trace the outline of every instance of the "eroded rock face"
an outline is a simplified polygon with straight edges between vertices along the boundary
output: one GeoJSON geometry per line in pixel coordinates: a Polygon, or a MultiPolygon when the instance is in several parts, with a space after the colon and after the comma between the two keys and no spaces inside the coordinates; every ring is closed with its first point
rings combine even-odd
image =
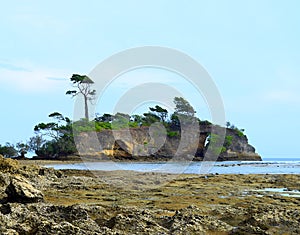
{"type": "Polygon", "coordinates": [[[21,165],[18,161],[11,159],[7,159],[0,156],[0,203],[11,202],[28,203],[39,202],[43,200],[43,195],[41,191],[36,188],[32,182],[38,180],[39,176],[39,171],[40,167],[36,166],[25,166],[21,165]]]}
{"type": "Polygon", "coordinates": [[[37,189],[33,187],[31,183],[23,177],[18,175],[16,175],[11,178],[11,182],[10,183],[7,187],[5,191],[7,195],[8,199],[9,202],[30,203],[38,202],[43,201],[43,196],[42,192],[37,189]]]}
{"type": "Polygon", "coordinates": [[[221,153],[217,159],[218,161],[231,160],[261,160],[261,157],[255,152],[255,148],[249,144],[246,136],[238,130],[227,129],[209,124],[200,125],[199,135],[195,136],[195,131],[185,131],[184,140],[179,130],[175,130],[172,136],[165,133],[160,133],[158,129],[154,131],[147,127],[133,128],[129,130],[106,130],[96,133],[82,133],[75,138],[79,152],[82,156],[89,156],[93,157],[123,160],[167,160],[175,157],[179,158],[175,160],[189,160],[202,161],[206,156],[205,160],[216,160],[216,156],[207,157],[206,153],[208,146],[207,142],[213,129],[216,131],[226,132],[226,138],[224,144],[225,149],[221,153]],[[158,137],[154,137],[156,133],[158,137]],[[194,140],[197,140],[196,144],[194,140]]]}

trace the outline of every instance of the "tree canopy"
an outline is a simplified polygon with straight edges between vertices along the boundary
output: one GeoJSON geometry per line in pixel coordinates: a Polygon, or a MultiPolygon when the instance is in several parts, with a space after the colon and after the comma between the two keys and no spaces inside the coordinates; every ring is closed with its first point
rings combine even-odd
{"type": "Polygon", "coordinates": [[[196,112],[193,107],[192,107],[188,101],[181,97],[176,97],[174,98],[175,108],[175,115],[182,115],[191,117],[195,117],[194,116],[196,112]]]}
{"type": "Polygon", "coordinates": [[[94,99],[96,94],[96,90],[92,89],[92,84],[94,83],[88,76],[84,75],[73,74],[71,78],[70,79],[73,84],[73,87],[77,89],[75,90],[68,90],[66,93],[66,95],[70,95],[73,97],[77,96],[78,95],[82,95],[84,99],[84,107],[85,117],[88,121],[89,117],[88,106],[88,101],[90,102],[94,99]]]}

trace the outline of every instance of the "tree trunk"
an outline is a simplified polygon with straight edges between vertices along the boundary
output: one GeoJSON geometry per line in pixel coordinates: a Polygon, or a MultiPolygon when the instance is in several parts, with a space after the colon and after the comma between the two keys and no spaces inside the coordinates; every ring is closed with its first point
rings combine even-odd
{"type": "Polygon", "coordinates": [[[88,122],[89,121],[88,106],[88,100],[86,96],[84,96],[85,110],[85,118],[88,122]]]}

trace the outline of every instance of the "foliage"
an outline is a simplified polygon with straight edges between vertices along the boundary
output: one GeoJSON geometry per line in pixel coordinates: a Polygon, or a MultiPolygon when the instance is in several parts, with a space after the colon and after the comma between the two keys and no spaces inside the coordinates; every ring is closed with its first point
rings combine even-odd
{"type": "Polygon", "coordinates": [[[21,158],[25,158],[25,154],[26,154],[29,148],[29,146],[25,143],[20,142],[16,144],[16,146],[12,145],[14,144],[6,143],[5,147],[0,145],[0,154],[7,158],[16,157],[20,156],[21,158]]]}
{"type": "MultiPolygon", "coordinates": [[[[168,111],[158,105],[154,107],[149,107],[150,111],[141,115],[135,114],[131,116],[123,113],[116,113],[115,115],[104,113],[102,116],[98,114],[94,120],[90,121],[87,114],[83,119],[73,122],[68,118],[57,112],[53,112],[49,116],[52,120],[51,122],[38,124],[33,128],[37,135],[30,138],[27,143],[19,143],[15,146],[8,143],[4,146],[0,146],[0,153],[6,157],[14,157],[18,155],[24,157],[27,151],[33,151],[39,156],[51,158],[77,153],[76,147],[74,142],[73,135],[84,132],[108,130],[118,130],[126,128],[136,128],[142,126],[151,126],[153,136],[161,136],[167,134],[168,137],[173,137],[180,136],[180,125],[186,125],[196,121],[201,125],[211,125],[210,121],[202,121],[194,116],[196,112],[186,99],[179,97],[174,97],[175,108],[175,112],[170,115],[170,119],[168,119],[168,111]],[[157,122],[157,128],[153,125],[157,122]],[[161,125],[165,126],[162,130],[161,125]]],[[[85,102],[85,111],[87,111],[87,101],[91,101],[95,95],[95,90],[90,89],[93,81],[86,76],[74,74],[70,80],[72,81],[77,90],[70,90],[65,94],[75,96],[80,94],[84,96],[85,102]]],[[[213,147],[213,152],[217,154],[226,152],[228,148],[232,145],[233,136],[227,135],[225,139],[223,146],[219,147],[213,147]]],[[[220,136],[210,133],[208,141],[213,146],[221,141],[220,136]]],[[[243,129],[239,129],[229,122],[227,122],[226,127],[235,131],[238,136],[244,136],[243,129]]],[[[149,144],[145,141],[144,145],[149,144]]]]}
{"type": "Polygon", "coordinates": [[[112,129],[112,127],[111,123],[105,122],[97,122],[96,120],[95,125],[95,131],[99,131],[107,129],[112,129]]]}
{"type": "Polygon", "coordinates": [[[199,124],[202,125],[207,125],[208,126],[212,124],[212,123],[207,120],[203,121],[199,121],[199,124]]]}
{"type": "Polygon", "coordinates": [[[236,132],[239,137],[243,137],[244,135],[243,131],[245,130],[243,129],[235,129],[236,132]]]}
{"type": "Polygon", "coordinates": [[[229,123],[231,122],[226,122],[226,128],[234,130],[239,137],[242,137],[246,135],[242,132],[246,131],[244,129],[240,129],[233,124],[229,123]]]}
{"type": "Polygon", "coordinates": [[[46,140],[44,139],[43,139],[42,135],[38,135],[37,133],[37,135],[30,138],[27,144],[28,144],[29,148],[28,149],[29,151],[38,152],[42,147],[44,143],[45,145],[46,140]]]}
{"type": "Polygon", "coordinates": [[[139,127],[140,126],[141,126],[143,122],[143,116],[142,115],[138,115],[136,114],[131,116],[131,121],[137,123],[139,127]]]}
{"type": "Polygon", "coordinates": [[[128,128],[129,125],[128,124],[130,120],[130,115],[122,113],[116,113],[113,118],[112,125],[112,129],[117,130],[121,129],[128,128]]]}
{"type": "Polygon", "coordinates": [[[90,121],[84,118],[82,119],[81,119],[75,122],[74,121],[72,127],[73,133],[79,134],[78,133],[84,132],[95,131],[96,122],[94,121],[90,121]]]}
{"type": "Polygon", "coordinates": [[[73,131],[72,124],[71,120],[67,117],[65,117],[58,112],[54,112],[49,115],[49,117],[54,119],[54,122],[46,123],[41,123],[36,125],[34,129],[37,135],[34,139],[31,139],[31,144],[29,145],[31,149],[35,148],[35,153],[39,156],[47,157],[51,157],[62,156],[75,153],[77,152],[73,137],[73,131]],[[43,140],[43,135],[51,139],[47,141],[43,140]]]}
{"type": "Polygon", "coordinates": [[[228,120],[226,123],[226,128],[228,128],[232,125],[231,124],[228,120]]]}
{"type": "MultiPolygon", "coordinates": [[[[197,112],[195,112],[194,108],[190,105],[188,101],[181,97],[175,97],[174,99],[175,107],[175,111],[171,116],[171,124],[172,128],[177,128],[177,130],[180,126],[180,122],[183,122],[188,125],[199,119],[193,116],[197,112]]],[[[183,123],[181,123],[182,126],[183,123]]]]}
{"type": "Polygon", "coordinates": [[[101,115],[103,116],[99,116],[97,115],[95,119],[96,122],[102,122],[111,123],[113,120],[113,115],[105,113],[106,114],[101,115]]]}
{"type": "Polygon", "coordinates": [[[229,135],[228,134],[225,138],[224,147],[228,148],[231,144],[232,146],[232,143],[233,137],[229,135]]]}
{"type": "Polygon", "coordinates": [[[157,105],[153,108],[150,107],[149,109],[153,112],[154,112],[156,116],[160,117],[160,119],[163,123],[165,122],[168,115],[168,113],[167,109],[165,109],[157,105]]]}
{"type": "Polygon", "coordinates": [[[84,105],[85,117],[88,121],[89,117],[88,108],[88,101],[90,101],[90,102],[94,99],[96,94],[96,90],[92,89],[92,84],[94,83],[88,76],[84,75],[73,74],[71,78],[70,79],[72,83],[73,81],[73,87],[77,89],[75,90],[68,90],[66,93],[66,95],[70,95],[73,97],[74,97],[80,94],[83,96],[84,100],[84,105]]]}
{"type": "Polygon", "coordinates": [[[149,126],[154,123],[156,122],[160,122],[160,117],[153,113],[149,112],[147,113],[142,114],[144,115],[144,118],[142,120],[142,125],[145,126],[149,126]]]}
{"type": "Polygon", "coordinates": [[[179,136],[179,132],[177,131],[168,131],[167,134],[170,138],[171,137],[179,136]]]}
{"type": "Polygon", "coordinates": [[[211,133],[208,138],[208,146],[212,146],[210,147],[212,150],[213,154],[218,155],[221,153],[223,153],[227,151],[227,149],[224,145],[222,146],[217,147],[214,145],[219,145],[220,143],[220,141],[222,141],[219,135],[212,133],[211,133]]]}
{"type": "Polygon", "coordinates": [[[15,149],[14,145],[7,142],[4,146],[1,146],[0,144],[0,154],[7,158],[10,157],[16,157],[18,153],[19,152],[15,149]]]}
{"type": "Polygon", "coordinates": [[[16,144],[16,148],[18,153],[21,158],[25,158],[25,154],[27,153],[29,149],[29,145],[25,143],[20,142],[16,144]]]}
{"type": "Polygon", "coordinates": [[[188,101],[181,97],[175,97],[174,99],[175,107],[175,114],[177,115],[181,115],[190,117],[194,117],[194,115],[196,112],[192,106],[190,105],[188,101]]]}

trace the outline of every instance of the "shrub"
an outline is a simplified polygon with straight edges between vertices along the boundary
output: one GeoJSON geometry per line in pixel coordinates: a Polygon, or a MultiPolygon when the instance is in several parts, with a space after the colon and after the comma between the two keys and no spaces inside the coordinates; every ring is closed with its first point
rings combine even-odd
{"type": "Polygon", "coordinates": [[[167,134],[169,137],[174,137],[179,135],[180,134],[176,131],[168,131],[167,134]]]}

